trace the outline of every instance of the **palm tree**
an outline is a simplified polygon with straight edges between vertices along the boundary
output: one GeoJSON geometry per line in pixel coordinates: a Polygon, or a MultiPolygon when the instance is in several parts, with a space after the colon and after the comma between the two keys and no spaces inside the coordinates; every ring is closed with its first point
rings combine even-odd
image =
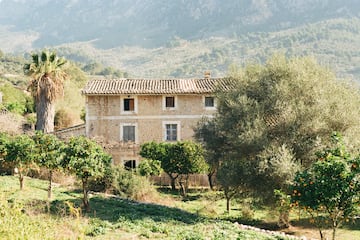
{"type": "Polygon", "coordinates": [[[29,86],[30,91],[35,100],[36,108],[36,114],[37,118],[36,123],[36,129],[44,132],[45,133],[49,133],[54,131],[55,102],[57,98],[63,94],[63,83],[67,76],[64,70],[64,67],[67,61],[63,58],[58,58],[55,52],[51,52],[48,50],[43,50],[40,55],[36,53],[32,54],[32,63],[24,65],[24,71],[25,75],[30,76],[32,79],[29,86]]]}

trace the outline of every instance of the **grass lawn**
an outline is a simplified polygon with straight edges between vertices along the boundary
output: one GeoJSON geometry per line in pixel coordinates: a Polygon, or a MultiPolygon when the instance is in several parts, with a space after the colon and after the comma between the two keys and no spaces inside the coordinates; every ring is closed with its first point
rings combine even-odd
{"type": "MultiPolygon", "coordinates": [[[[203,190],[191,192],[186,200],[168,190],[160,189],[160,196],[163,200],[161,205],[137,202],[100,194],[92,195],[90,200],[91,212],[81,212],[81,191],[56,185],[53,189],[53,199],[50,205],[50,213],[47,212],[47,181],[26,178],[24,190],[20,191],[17,177],[11,176],[0,176],[0,233],[1,239],[261,239],[288,239],[280,235],[274,236],[248,230],[242,230],[232,222],[249,223],[262,227],[272,228],[276,221],[274,213],[267,209],[254,208],[248,204],[234,203],[230,215],[225,212],[225,202],[221,197],[220,193],[203,190]]],[[[317,230],[310,228],[308,222],[301,217],[300,220],[296,220],[297,214],[294,214],[293,227],[289,230],[292,234],[312,236],[318,238],[317,230]]],[[[342,228],[338,234],[339,239],[360,239],[359,223],[342,228]]]]}

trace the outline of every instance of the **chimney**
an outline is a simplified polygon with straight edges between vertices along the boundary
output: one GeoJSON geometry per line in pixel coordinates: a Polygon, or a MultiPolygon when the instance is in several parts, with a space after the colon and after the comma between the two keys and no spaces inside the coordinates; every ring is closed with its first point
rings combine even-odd
{"type": "Polygon", "coordinates": [[[205,71],[204,76],[205,79],[209,79],[211,76],[211,75],[210,71],[206,70],[208,71],[205,71]]]}

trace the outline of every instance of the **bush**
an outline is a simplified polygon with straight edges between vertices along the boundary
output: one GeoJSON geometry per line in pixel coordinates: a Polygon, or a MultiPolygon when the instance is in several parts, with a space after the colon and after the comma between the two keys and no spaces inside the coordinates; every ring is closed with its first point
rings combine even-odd
{"type": "Polygon", "coordinates": [[[97,192],[113,192],[114,173],[114,168],[112,167],[110,167],[105,170],[105,173],[103,177],[89,180],[88,185],[89,190],[97,192]]]}
{"type": "Polygon", "coordinates": [[[56,130],[69,127],[73,125],[75,121],[75,118],[70,112],[65,110],[66,109],[60,109],[56,112],[55,116],[54,121],[55,128],[56,130]]]}
{"type": "Polygon", "coordinates": [[[150,183],[146,177],[140,176],[134,172],[126,170],[122,166],[118,166],[114,168],[114,179],[113,186],[115,193],[120,195],[120,196],[139,201],[147,201],[157,196],[157,192],[153,185],[150,183]]]}

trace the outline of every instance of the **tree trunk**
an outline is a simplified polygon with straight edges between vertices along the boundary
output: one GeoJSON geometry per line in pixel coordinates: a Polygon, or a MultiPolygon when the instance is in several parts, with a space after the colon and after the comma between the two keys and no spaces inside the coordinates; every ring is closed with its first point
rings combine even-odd
{"type": "Polygon", "coordinates": [[[23,187],[24,177],[20,169],[19,170],[19,178],[20,186],[20,190],[23,190],[23,187]]]}
{"type": "Polygon", "coordinates": [[[230,212],[230,202],[231,196],[228,190],[227,191],[225,187],[224,192],[224,193],[226,200],[226,209],[229,214],[230,212]]]}
{"type": "Polygon", "coordinates": [[[166,173],[169,177],[171,181],[171,187],[174,192],[176,189],[176,180],[178,176],[178,175],[174,177],[171,173],[167,173],[166,171],[166,173]]]}
{"type": "Polygon", "coordinates": [[[215,172],[211,172],[207,174],[208,178],[209,185],[211,190],[214,190],[214,187],[212,177],[214,173],[215,172]]]}
{"type": "Polygon", "coordinates": [[[53,103],[47,99],[46,94],[46,90],[42,89],[39,95],[36,99],[36,117],[37,117],[35,129],[41,131],[45,133],[50,133],[54,131],[54,123],[55,111],[55,107],[53,103]]]}
{"type": "Polygon", "coordinates": [[[230,212],[230,197],[226,197],[226,209],[229,214],[230,212]]]}
{"type": "Polygon", "coordinates": [[[87,186],[87,178],[83,178],[82,180],[83,190],[83,203],[85,208],[87,212],[90,210],[88,195],[87,186]]]}
{"type": "Polygon", "coordinates": [[[176,183],[175,185],[176,178],[171,177],[171,186],[172,190],[176,190],[176,183]]]}
{"type": "Polygon", "coordinates": [[[51,169],[49,172],[49,179],[48,194],[48,199],[49,201],[52,197],[52,178],[53,172],[51,169]]]}
{"type": "Polygon", "coordinates": [[[289,210],[280,210],[279,212],[278,227],[283,228],[288,228],[290,226],[289,217],[289,210]]]}

